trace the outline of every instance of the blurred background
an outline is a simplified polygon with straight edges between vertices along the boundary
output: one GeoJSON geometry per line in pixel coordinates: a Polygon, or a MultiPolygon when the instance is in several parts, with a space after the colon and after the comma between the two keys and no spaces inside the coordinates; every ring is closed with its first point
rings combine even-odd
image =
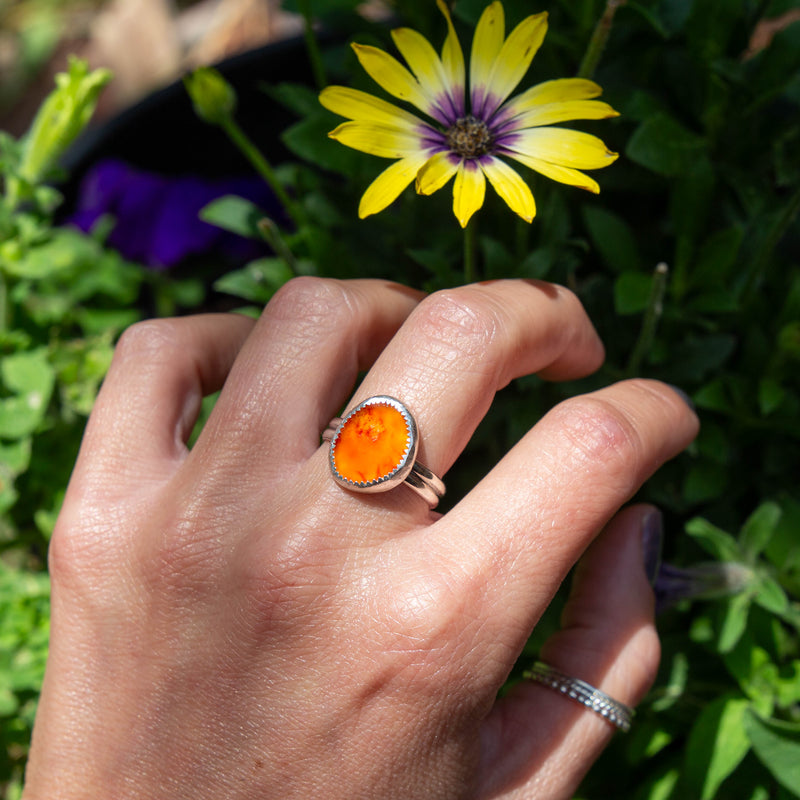
{"type": "Polygon", "coordinates": [[[52,87],[54,74],[65,69],[69,53],[86,58],[92,67],[108,66],[115,78],[102,96],[95,120],[104,119],[167,84],[195,66],[211,63],[273,41],[301,34],[302,24],[297,15],[281,9],[281,0],[0,0],[0,129],[17,136],[25,132],[40,102],[52,87]]]}

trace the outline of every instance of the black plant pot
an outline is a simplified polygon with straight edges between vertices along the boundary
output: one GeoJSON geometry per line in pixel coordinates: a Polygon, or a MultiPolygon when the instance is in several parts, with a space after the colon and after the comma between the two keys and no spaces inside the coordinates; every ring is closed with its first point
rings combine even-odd
{"type": "MultiPolygon", "coordinates": [[[[69,177],[62,188],[65,198],[65,210],[69,212],[79,186],[88,169],[103,159],[117,158],[139,168],[167,175],[195,174],[212,177],[252,174],[252,168],[231,144],[221,130],[200,120],[195,114],[182,81],[178,81],[151,95],[96,128],[91,128],[75,142],[62,160],[69,177]]],[[[217,67],[236,90],[239,100],[236,115],[238,122],[259,147],[277,163],[286,158],[287,152],[280,140],[280,134],[294,119],[293,114],[265,93],[264,86],[288,82],[312,84],[312,74],[302,39],[291,39],[246,52],[223,61],[217,67]]]]}

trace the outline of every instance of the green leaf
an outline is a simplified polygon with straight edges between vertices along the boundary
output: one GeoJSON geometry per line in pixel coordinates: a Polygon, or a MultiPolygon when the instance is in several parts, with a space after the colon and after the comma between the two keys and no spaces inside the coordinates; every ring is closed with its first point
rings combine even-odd
{"type": "Polygon", "coordinates": [[[763,416],[768,416],[778,409],[783,402],[786,396],[786,391],[778,381],[772,378],[766,378],[759,379],[758,388],[758,396],[759,410],[763,416]]]}
{"type": "Polygon", "coordinates": [[[52,393],[55,381],[55,372],[47,358],[44,348],[20,353],[4,358],[0,367],[0,376],[6,388],[15,394],[0,400],[0,437],[8,439],[19,439],[28,436],[34,432],[44,418],[52,393]]]}
{"type": "Polygon", "coordinates": [[[752,712],[747,712],[743,718],[744,731],[757,757],[778,783],[784,787],[796,797],[800,797],[800,724],[762,719],[752,712]]]}
{"type": "Polygon", "coordinates": [[[706,143],[703,137],[688,130],[672,117],[662,112],[657,112],[640,125],[630,139],[626,149],[627,158],[664,177],[674,177],[690,169],[700,156],[704,154],[706,143]]]}
{"type": "Polygon", "coordinates": [[[728,485],[730,473],[727,465],[704,458],[692,464],[684,478],[681,491],[685,501],[692,504],[708,501],[720,497],[725,491],[728,485]]]}
{"type": "Polygon", "coordinates": [[[621,315],[640,313],[647,308],[652,288],[653,278],[647,274],[626,272],[616,278],[614,285],[614,303],[615,311],[621,315]]]}
{"type": "Polygon", "coordinates": [[[718,608],[720,612],[717,633],[717,650],[721,653],[728,653],[734,648],[741,638],[745,631],[752,602],[752,595],[746,591],[722,601],[718,608]]]}
{"type": "Polygon", "coordinates": [[[113,355],[113,345],[110,332],[86,339],[75,339],[60,343],[54,347],[52,356],[58,378],[63,415],[76,414],[80,416],[87,416],[93,407],[100,384],[108,369],[113,355]]]}
{"type": "Polygon", "coordinates": [[[761,573],[758,574],[754,583],[755,591],[754,601],[760,606],[771,613],[777,615],[785,614],[789,606],[789,600],[785,592],[779,583],[771,576],[767,574],[761,573]]]}
{"type": "Polygon", "coordinates": [[[319,95],[315,90],[303,84],[285,82],[278,85],[265,87],[266,92],[273,98],[299,115],[304,117],[313,114],[319,113],[320,109],[319,95]]]}
{"type": "MultiPolygon", "coordinates": [[[[669,210],[669,216],[677,238],[677,243],[674,269],[678,271],[684,268],[690,274],[695,266],[693,251],[683,249],[702,235],[712,206],[716,179],[715,168],[707,154],[703,153],[684,165],[671,183],[669,210]],[[686,264],[678,263],[678,259],[689,259],[686,264]]],[[[691,273],[688,277],[691,283],[691,273]]]]}
{"type": "Polygon", "coordinates": [[[774,706],[774,685],[777,679],[777,667],[771,661],[768,652],[755,644],[750,636],[741,636],[736,646],[723,655],[725,666],[738,683],[741,689],[760,711],[770,715],[774,706]]]}
{"type": "Polygon", "coordinates": [[[261,240],[262,238],[258,226],[259,221],[266,215],[260,208],[250,201],[235,195],[226,195],[211,202],[202,209],[199,214],[201,220],[244,237],[261,240]]]}
{"type": "Polygon", "coordinates": [[[750,515],[743,525],[739,537],[741,547],[744,560],[748,563],[753,563],[759,554],[766,548],[774,533],[780,520],[782,513],[780,506],[773,502],[764,502],[750,515]]]}
{"type": "Polygon", "coordinates": [[[343,145],[328,137],[328,133],[343,120],[334,118],[327,112],[307,117],[284,131],[281,138],[286,147],[295,155],[313,165],[345,175],[350,177],[357,172],[359,163],[364,163],[365,156],[343,145]]]}
{"type": "Polygon", "coordinates": [[[685,527],[686,532],[697,540],[701,546],[718,560],[723,561],[739,561],[742,557],[740,545],[733,536],[704,519],[698,517],[690,520],[685,527]]]}
{"type": "Polygon", "coordinates": [[[732,294],[728,288],[718,287],[719,288],[707,290],[692,296],[690,300],[685,304],[687,308],[702,314],[724,314],[733,313],[739,310],[740,304],[739,300],[736,296],[732,294]]]}
{"type": "Polygon", "coordinates": [[[5,272],[13,277],[39,280],[72,270],[82,263],[91,264],[96,258],[100,247],[95,241],[76,230],[66,228],[54,230],[50,239],[24,250],[14,259],[4,258],[1,266],[5,272]]]}
{"type": "Polygon", "coordinates": [[[670,381],[677,385],[689,385],[696,381],[701,381],[708,375],[716,371],[728,360],[735,350],[737,340],[735,336],[727,334],[712,334],[705,336],[687,338],[675,343],[672,361],[673,367],[669,377],[670,381]]]}
{"type": "Polygon", "coordinates": [[[16,396],[0,400],[0,438],[17,439],[31,435],[37,428],[44,416],[44,410],[40,405],[32,403],[26,398],[16,396]]]}
{"type": "Polygon", "coordinates": [[[29,467],[31,452],[31,439],[27,437],[5,443],[0,440],[0,466],[4,467],[8,474],[15,476],[24,472],[29,467]]]}
{"type": "Polygon", "coordinates": [[[641,259],[634,234],[629,224],[620,216],[601,207],[587,204],[583,208],[583,217],[593,243],[605,263],[612,271],[624,273],[628,272],[637,273],[641,267],[641,259]]]}
{"type": "Polygon", "coordinates": [[[214,283],[214,290],[225,293],[253,302],[265,304],[282,285],[293,277],[292,271],[283,260],[275,258],[263,258],[251,262],[242,269],[226,274],[214,283]]]}
{"type": "Polygon", "coordinates": [[[744,234],[743,228],[739,226],[734,226],[713,233],[705,239],[697,255],[690,280],[691,285],[699,285],[717,287],[729,274],[736,261],[744,234]]]}
{"type": "Polygon", "coordinates": [[[698,800],[711,800],[724,780],[733,773],[750,749],[750,741],[744,731],[743,720],[750,704],[746,699],[739,697],[722,696],[705,706],[691,730],[686,748],[683,776],[688,790],[687,795],[698,800]]]}
{"type": "Polygon", "coordinates": [[[726,383],[721,379],[718,378],[710,382],[694,393],[692,397],[696,405],[700,408],[722,412],[728,412],[732,411],[733,406],[726,383]]]}
{"type": "Polygon", "coordinates": [[[655,774],[648,775],[637,788],[636,794],[634,795],[633,800],[671,800],[674,796],[673,792],[680,779],[680,773],[676,768],[671,768],[664,771],[662,775],[659,770],[655,770],[655,774]]]}
{"type": "Polygon", "coordinates": [[[55,376],[53,368],[47,358],[47,351],[43,348],[16,354],[5,357],[0,365],[0,375],[6,388],[15,393],[20,394],[35,392],[42,396],[44,404],[48,401],[53,387],[55,376]]]}
{"type": "Polygon", "coordinates": [[[766,548],[765,553],[772,564],[783,572],[790,570],[800,570],[800,537],[796,534],[800,527],[800,502],[791,498],[784,498],[781,503],[782,513],[775,531],[766,548]]]}

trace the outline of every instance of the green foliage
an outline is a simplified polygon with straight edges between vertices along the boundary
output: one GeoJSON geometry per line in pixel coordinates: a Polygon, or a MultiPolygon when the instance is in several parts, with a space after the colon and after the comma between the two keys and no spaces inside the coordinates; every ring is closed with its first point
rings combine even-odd
{"type": "Polygon", "coordinates": [[[57,158],[88,121],[99,92],[109,77],[105,71],[90,72],[84,62],[71,60],[68,74],[58,76],[55,89],[43,104],[29,132],[20,142],[0,133],[0,176],[4,188],[0,200],[0,786],[9,798],[18,795],[46,655],[49,620],[49,584],[45,569],[47,545],[75,458],[85,422],[111,360],[116,335],[141,316],[139,295],[148,278],[143,269],[128,262],[103,243],[102,224],[95,235],[85,235],[72,228],[53,226],[53,215],[62,198],[48,181],[58,176],[57,158]]]}

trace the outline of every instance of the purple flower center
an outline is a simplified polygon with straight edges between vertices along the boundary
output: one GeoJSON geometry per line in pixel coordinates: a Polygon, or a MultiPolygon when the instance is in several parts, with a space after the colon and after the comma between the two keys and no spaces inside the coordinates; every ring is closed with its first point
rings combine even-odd
{"type": "Polygon", "coordinates": [[[446,132],[446,142],[450,150],[463,158],[472,159],[482,157],[491,151],[494,141],[489,128],[486,123],[470,114],[457,120],[446,132]]]}

